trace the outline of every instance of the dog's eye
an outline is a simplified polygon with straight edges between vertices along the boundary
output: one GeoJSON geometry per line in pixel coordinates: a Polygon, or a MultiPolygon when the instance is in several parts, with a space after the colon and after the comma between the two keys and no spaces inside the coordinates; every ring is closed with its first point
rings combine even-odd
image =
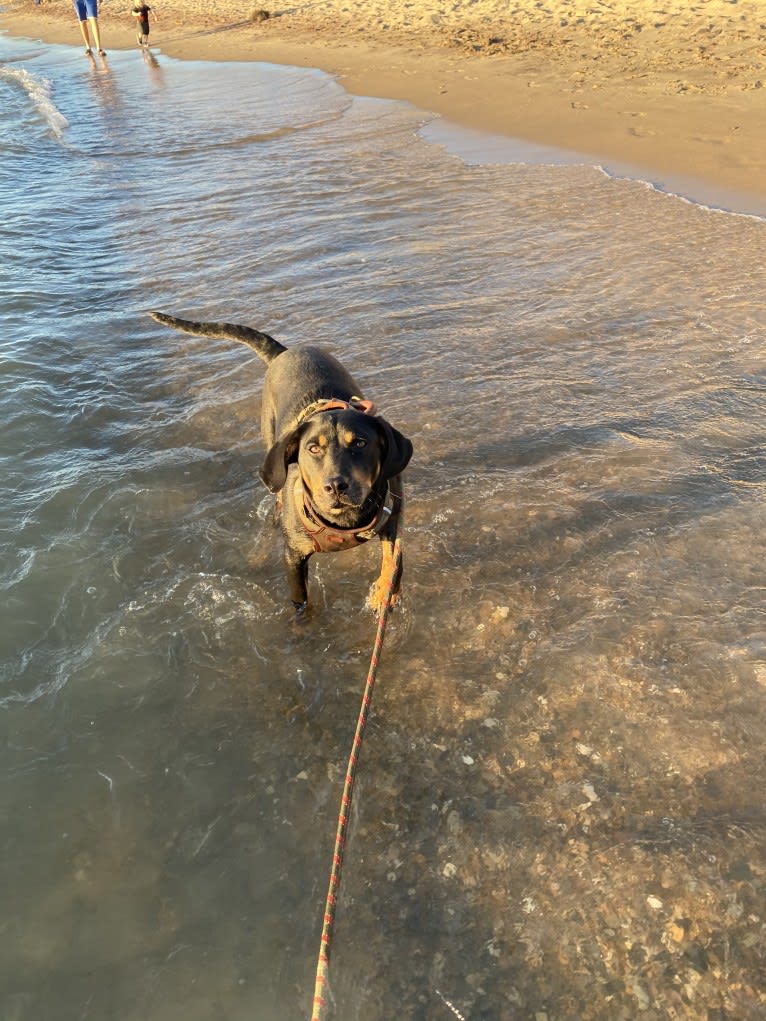
{"type": "Polygon", "coordinates": [[[307,451],[313,455],[317,455],[322,453],[322,449],[321,445],[315,442],[307,444],[307,451]]]}
{"type": "Polygon", "coordinates": [[[352,441],[351,446],[354,449],[361,449],[367,446],[367,440],[357,437],[352,441]]]}

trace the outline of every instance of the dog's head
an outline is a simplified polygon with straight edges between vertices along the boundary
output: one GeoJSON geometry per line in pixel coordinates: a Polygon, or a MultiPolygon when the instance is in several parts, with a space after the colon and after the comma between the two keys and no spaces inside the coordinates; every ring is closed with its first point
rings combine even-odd
{"type": "Polygon", "coordinates": [[[305,487],[323,518],[342,527],[353,527],[358,521],[364,505],[377,483],[399,474],[408,464],[413,452],[412,443],[382,418],[350,409],[326,411],[315,415],[278,439],[267,453],[260,475],[267,487],[273,492],[281,490],[286,482],[288,467],[292,462],[297,464],[305,487]]]}

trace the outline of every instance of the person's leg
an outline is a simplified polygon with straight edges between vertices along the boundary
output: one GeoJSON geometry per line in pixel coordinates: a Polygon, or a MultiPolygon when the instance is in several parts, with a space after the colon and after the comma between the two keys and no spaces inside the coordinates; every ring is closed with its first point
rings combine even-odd
{"type": "Polygon", "coordinates": [[[99,53],[103,54],[103,50],[100,35],[100,31],[98,21],[98,4],[97,0],[75,0],[75,2],[83,3],[86,10],[88,21],[99,53]]]}
{"type": "Polygon", "coordinates": [[[75,11],[83,40],[87,51],[89,52],[91,48],[91,44],[87,20],[88,17],[91,12],[87,10],[85,0],[73,0],[75,11]]]}
{"type": "Polygon", "coordinates": [[[89,52],[91,48],[91,42],[88,29],[88,24],[87,20],[82,20],[78,22],[79,24],[82,36],[86,48],[89,52]]]}
{"type": "Polygon", "coordinates": [[[88,20],[90,24],[98,51],[103,53],[101,42],[98,21],[97,17],[89,17],[88,20]]]}

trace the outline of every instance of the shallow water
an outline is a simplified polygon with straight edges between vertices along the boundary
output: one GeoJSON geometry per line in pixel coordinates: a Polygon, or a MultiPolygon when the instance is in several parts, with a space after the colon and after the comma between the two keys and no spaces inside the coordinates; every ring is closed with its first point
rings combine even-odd
{"type": "Polygon", "coordinates": [[[351,98],[326,75],[263,65],[205,65],[122,52],[92,63],[73,50],[0,37],[0,291],[2,304],[0,446],[6,497],[0,506],[3,861],[6,873],[0,1003],[3,1020],[308,1018],[340,789],[375,630],[363,602],[377,565],[373,548],[315,560],[310,588],[317,608],[308,627],[293,628],[267,494],[258,481],[261,364],[247,349],[168,332],[144,315],[148,308],[255,325],[289,344],[328,344],[417,450],[407,473],[404,604],[390,626],[360,769],[332,954],[331,980],[337,1018],[434,1020],[483,1019],[763,1018],[764,974],[766,651],[763,569],[766,448],[763,219],[710,210],[588,166],[466,162],[418,132],[427,118],[401,104],[351,98]]]}

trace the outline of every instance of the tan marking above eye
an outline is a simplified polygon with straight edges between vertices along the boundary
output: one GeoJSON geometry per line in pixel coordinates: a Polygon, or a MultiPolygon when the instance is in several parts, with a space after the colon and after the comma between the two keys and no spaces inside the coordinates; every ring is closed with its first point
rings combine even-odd
{"type": "Polygon", "coordinates": [[[350,445],[353,443],[356,438],[355,434],[352,432],[346,432],[342,434],[342,439],[345,444],[350,445]]]}

